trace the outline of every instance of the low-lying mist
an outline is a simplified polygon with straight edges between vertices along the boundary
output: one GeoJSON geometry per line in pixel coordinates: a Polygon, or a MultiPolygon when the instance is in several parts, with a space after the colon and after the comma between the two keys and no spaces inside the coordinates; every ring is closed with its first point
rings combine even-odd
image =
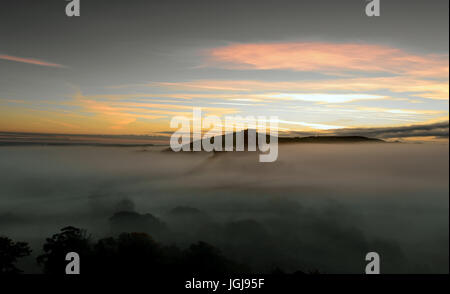
{"type": "Polygon", "coordinates": [[[142,148],[47,146],[0,147],[0,235],[5,235],[17,241],[28,241],[33,249],[33,255],[20,263],[25,272],[41,272],[33,260],[40,252],[45,239],[68,225],[84,228],[96,239],[125,231],[145,231],[162,243],[183,246],[201,240],[218,247],[226,256],[249,265],[256,271],[267,272],[276,267],[288,272],[298,270],[328,273],[364,273],[366,252],[375,251],[381,255],[381,273],[448,273],[449,175],[449,144],[293,144],[279,146],[278,160],[272,163],[260,163],[256,152],[210,153],[181,153],[165,152],[156,147],[142,148]],[[131,219],[122,212],[136,212],[131,219]]]}

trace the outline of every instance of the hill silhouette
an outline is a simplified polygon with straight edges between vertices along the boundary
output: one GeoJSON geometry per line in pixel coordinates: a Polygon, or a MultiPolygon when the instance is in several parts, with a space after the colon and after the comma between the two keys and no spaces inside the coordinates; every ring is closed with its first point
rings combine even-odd
{"type": "MultiPolygon", "coordinates": [[[[385,141],[380,139],[375,138],[371,138],[363,136],[328,136],[324,135],[324,136],[291,137],[282,137],[278,136],[278,144],[303,143],[327,144],[346,143],[385,143],[385,141]]],[[[248,146],[249,138],[255,138],[255,145],[257,150],[259,146],[258,138],[265,136],[265,142],[268,143],[270,142],[270,135],[266,134],[259,133],[255,130],[247,129],[242,131],[232,133],[233,141],[233,151],[237,151],[236,148],[236,138],[239,136],[243,136],[244,146],[244,150],[248,152],[248,146]]],[[[225,139],[228,134],[223,134],[225,135],[220,135],[201,140],[203,147],[205,143],[215,144],[213,143],[220,138],[223,152],[225,149],[225,139]]],[[[189,144],[189,150],[193,151],[194,144],[199,141],[194,141],[189,144]]],[[[171,150],[170,148],[167,150],[171,150]]]]}

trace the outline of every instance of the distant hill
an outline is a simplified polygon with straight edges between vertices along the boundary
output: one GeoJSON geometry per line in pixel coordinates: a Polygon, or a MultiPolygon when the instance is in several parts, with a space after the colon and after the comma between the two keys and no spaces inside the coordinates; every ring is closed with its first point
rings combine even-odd
{"type": "Polygon", "coordinates": [[[309,136],[307,137],[278,137],[279,143],[384,143],[385,141],[380,139],[374,138],[370,138],[362,136],[309,136]]]}
{"type": "MultiPolygon", "coordinates": [[[[374,138],[370,138],[362,136],[309,136],[305,137],[278,137],[278,144],[303,143],[327,144],[346,143],[385,143],[385,141],[380,139],[374,138]]],[[[239,132],[233,132],[233,149],[236,149],[236,136],[240,133],[244,132],[244,150],[248,150],[248,145],[249,131],[251,134],[251,130],[246,130],[239,132]]],[[[224,151],[225,145],[225,139],[226,135],[220,135],[206,139],[202,139],[202,147],[204,142],[208,142],[208,139],[212,145],[220,136],[222,142],[222,147],[224,151]]],[[[256,139],[260,136],[265,136],[262,134],[258,133],[253,130],[256,139]]],[[[265,134],[266,142],[269,143],[270,141],[270,135],[265,134]]],[[[189,143],[191,152],[193,150],[194,142],[189,143]]],[[[256,140],[256,146],[258,149],[258,140],[256,140]]]]}

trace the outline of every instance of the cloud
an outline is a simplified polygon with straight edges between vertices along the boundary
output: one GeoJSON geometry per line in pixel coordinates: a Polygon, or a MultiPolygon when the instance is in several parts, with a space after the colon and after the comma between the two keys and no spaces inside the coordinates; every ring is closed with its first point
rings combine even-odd
{"type": "Polygon", "coordinates": [[[430,137],[449,138],[449,121],[437,123],[422,125],[415,125],[395,127],[377,128],[371,128],[349,129],[345,129],[336,131],[336,134],[343,135],[347,135],[362,134],[370,137],[387,138],[394,138],[417,137],[430,137]]]}
{"type": "Polygon", "coordinates": [[[322,130],[339,129],[344,127],[326,124],[311,123],[295,121],[279,120],[277,121],[282,124],[294,125],[298,125],[302,126],[319,130],[322,130]]]}
{"type": "Polygon", "coordinates": [[[426,55],[411,54],[400,49],[377,45],[353,43],[342,44],[315,42],[291,42],[287,43],[266,43],[234,44],[208,50],[209,64],[232,69],[248,69],[271,70],[275,69],[301,71],[339,72],[346,71],[385,72],[399,74],[405,74],[418,76],[437,77],[448,76],[449,69],[448,64],[448,56],[430,54],[426,55]]]}
{"type": "MultiPolygon", "coordinates": [[[[420,137],[434,137],[444,139],[449,139],[449,121],[444,121],[428,124],[418,124],[406,126],[388,127],[362,128],[349,128],[334,130],[328,133],[329,135],[352,136],[362,136],[385,139],[403,138],[420,137]]],[[[300,132],[290,132],[289,135],[306,136],[313,135],[316,133],[300,132]]]]}
{"type": "Polygon", "coordinates": [[[49,67],[63,68],[66,67],[60,64],[52,63],[45,61],[37,59],[31,58],[26,58],[8,55],[2,54],[0,54],[0,59],[5,60],[18,62],[36,65],[44,66],[49,67]]]}
{"type": "MultiPolygon", "coordinates": [[[[300,93],[311,93],[320,94],[327,93],[351,96],[354,95],[365,96],[367,95],[376,96],[372,94],[366,94],[375,91],[386,90],[396,93],[402,93],[416,97],[437,100],[449,100],[449,93],[448,80],[424,79],[406,76],[391,76],[387,77],[373,77],[347,78],[320,80],[276,81],[246,80],[198,80],[185,82],[171,83],[156,83],[151,86],[159,86],[176,90],[207,92],[207,94],[190,93],[178,94],[182,97],[197,98],[207,98],[211,97],[222,98],[236,98],[236,96],[243,98],[270,99],[291,99],[293,94],[300,93]],[[265,94],[274,93],[283,94],[276,97],[265,94]],[[214,91],[211,89],[222,89],[219,91],[214,91]]],[[[384,97],[378,96],[370,99],[380,99],[384,97]]]]}
{"type": "Polygon", "coordinates": [[[276,93],[272,94],[266,94],[261,96],[273,98],[286,98],[294,100],[299,100],[313,102],[338,103],[343,103],[360,100],[365,100],[384,99],[384,96],[363,94],[336,94],[314,93],[276,93]]]}
{"type": "Polygon", "coordinates": [[[355,109],[366,112],[376,112],[381,113],[385,112],[386,113],[399,114],[403,114],[407,115],[411,114],[426,115],[430,115],[445,114],[445,111],[427,110],[423,110],[403,109],[381,108],[382,107],[356,107],[355,109]]]}
{"type": "MultiPolygon", "coordinates": [[[[126,102],[106,100],[97,100],[90,96],[84,96],[79,93],[75,95],[75,100],[74,105],[78,105],[84,107],[87,111],[114,116],[121,116],[146,117],[149,113],[159,115],[155,118],[170,116],[178,115],[191,116],[192,114],[193,105],[182,105],[158,103],[132,102],[126,102]]],[[[203,111],[207,112],[211,115],[217,115],[232,114],[237,112],[237,110],[233,108],[213,107],[202,107],[203,111]]],[[[147,117],[150,119],[153,117],[147,117]]]]}
{"type": "Polygon", "coordinates": [[[331,145],[280,145],[280,155],[276,163],[262,166],[251,153],[228,153],[210,157],[211,154],[176,154],[169,152],[136,151],[144,148],[44,148],[1,148],[0,183],[4,197],[0,197],[0,232],[37,246],[32,250],[38,251],[42,249],[39,241],[55,233],[55,224],[68,224],[87,229],[96,238],[110,234],[111,228],[107,220],[119,209],[133,210],[133,202],[140,213],[151,213],[166,222],[173,233],[165,240],[165,244],[181,243],[186,244],[202,240],[222,249],[224,253],[243,262],[250,261],[253,269],[263,272],[277,265],[290,272],[299,269],[318,269],[324,273],[359,273],[365,266],[364,255],[373,250],[383,255],[383,273],[403,273],[448,272],[448,147],[438,145],[385,144],[364,146],[356,145],[339,146],[331,145]],[[178,210],[172,208],[189,206],[199,209],[178,210]]]}
{"type": "MultiPolygon", "coordinates": [[[[118,95],[113,95],[114,99],[107,95],[86,96],[81,93],[76,93],[73,101],[68,102],[67,105],[80,107],[82,111],[90,114],[94,114],[96,118],[101,121],[106,122],[109,128],[115,130],[124,130],[132,124],[136,123],[139,119],[148,120],[168,119],[174,116],[184,116],[188,118],[192,116],[192,110],[194,106],[190,105],[181,105],[157,103],[135,102],[126,102],[120,101],[118,95]],[[103,97],[103,99],[98,98],[103,97]]],[[[203,107],[202,110],[209,115],[219,115],[232,114],[237,112],[235,108],[212,107],[203,107]]]]}

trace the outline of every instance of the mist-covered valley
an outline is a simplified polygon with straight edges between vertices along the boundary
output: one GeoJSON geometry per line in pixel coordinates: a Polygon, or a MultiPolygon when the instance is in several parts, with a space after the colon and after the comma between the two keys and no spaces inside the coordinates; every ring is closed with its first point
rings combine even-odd
{"type": "Polygon", "coordinates": [[[449,167],[448,144],[302,144],[280,145],[278,160],[272,163],[260,163],[256,152],[186,153],[163,152],[161,147],[31,146],[0,147],[0,233],[15,240],[28,242],[33,250],[32,255],[20,261],[19,266],[27,273],[42,272],[35,262],[46,238],[68,225],[86,229],[96,239],[117,234],[123,231],[143,231],[162,244],[175,244],[182,248],[198,241],[204,241],[220,249],[225,256],[248,265],[256,272],[269,272],[277,267],[288,273],[299,270],[326,273],[364,273],[366,252],[374,251],[380,253],[382,273],[448,273],[449,167]]]}

